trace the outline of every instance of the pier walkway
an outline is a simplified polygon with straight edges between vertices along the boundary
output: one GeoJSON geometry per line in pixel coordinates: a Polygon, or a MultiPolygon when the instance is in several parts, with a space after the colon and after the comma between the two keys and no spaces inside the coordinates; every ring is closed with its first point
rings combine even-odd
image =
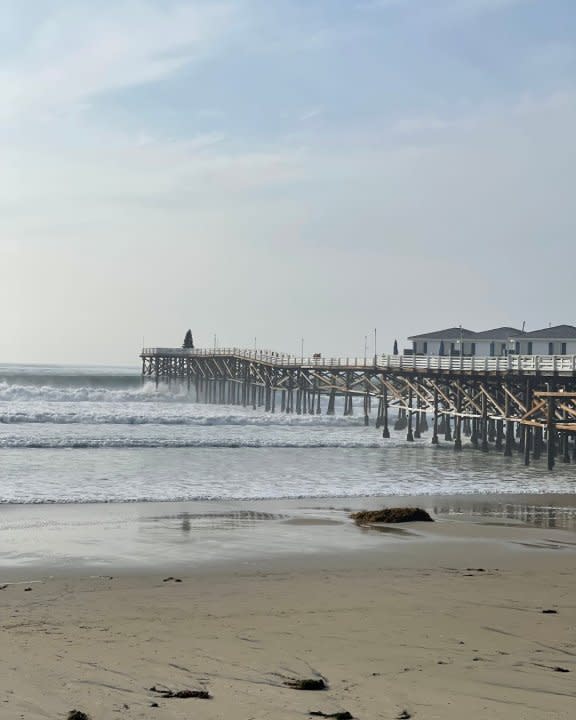
{"type": "Polygon", "coordinates": [[[394,430],[406,430],[406,441],[411,442],[429,430],[428,416],[431,415],[431,443],[452,442],[456,450],[461,449],[463,436],[469,437],[472,444],[485,452],[492,448],[510,457],[515,449],[522,453],[525,464],[545,453],[550,470],[558,459],[564,462],[576,461],[576,355],[511,355],[496,357],[427,356],[419,355],[380,355],[368,357],[299,357],[267,350],[250,350],[237,348],[191,349],[171,348],[144,348],[141,353],[143,378],[159,382],[184,382],[201,402],[263,407],[266,411],[305,414],[335,414],[335,397],[342,397],[344,415],[354,414],[354,398],[361,401],[365,425],[369,425],[375,407],[375,424],[385,438],[390,437],[391,410],[395,411],[394,430]]]}

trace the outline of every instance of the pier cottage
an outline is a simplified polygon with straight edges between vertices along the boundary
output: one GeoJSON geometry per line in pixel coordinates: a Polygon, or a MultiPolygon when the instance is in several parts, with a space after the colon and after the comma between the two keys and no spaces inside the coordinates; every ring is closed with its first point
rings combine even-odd
{"type": "Polygon", "coordinates": [[[461,327],[455,327],[408,337],[413,347],[407,351],[411,354],[432,356],[497,357],[510,354],[523,355],[576,355],[576,327],[565,324],[528,332],[511,327],[505,326],[479,332],[475,332],[461,327]]]}
{"type": "Polygon", "coordinates": [[[413,343],[412,352],[417,355],[432,355],[447,356],[459,354],[463,348],[463,355],[471,356],[475,354],[475,345],[474,340],[476,333],[465,328],[459,327],[454,327],[409,337],[408,339],[413,343]]]}
{"type": "Polygon", "coordinates": [[[506,355],[514,345],[512,339],[522,335],[522,331],[516,328],[505,326],[475,333],[475,337],[476,355],[494,357],[506,355]]]}
{"type": "Polygon", "coordinates": [[[569,325],[559,325],[529,332],[519,333],[510,338],[514,345],[514,350],[515,354],[527,355],[569,355],[576,354],[576,327],[569,325]]]}

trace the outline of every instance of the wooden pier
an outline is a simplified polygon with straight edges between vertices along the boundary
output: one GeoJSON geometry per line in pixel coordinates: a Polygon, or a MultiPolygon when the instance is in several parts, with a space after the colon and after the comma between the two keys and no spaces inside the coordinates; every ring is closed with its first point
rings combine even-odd
{"type": "Polygon", "coordinates": [[[326,398],[325,414],[335,414],[335,398],[343,397],[343,414],[352,415],[358,401],[366,426],[372,417],[383,438],[389,438],[393,411],[395,430],[406,430],[406,441],[411,442],[430,431],[432,443],[451,442],[456,450],[461,450],[463,437],[469,437],[473,446],[485,452],[495,449],[510,457],[515,451],[521,454],[526,465],[546,454],[548,468],[552,470],[556,462],[576,462],[576,355],[476,357],[460,357],[379,355],[368,358],[349,358],[297,357],[265,350],[248,350],[236,348],[215,349],[145,348],[141,352],[143,378],[156,382],[184,382],[200,402],[260,407],[272,413],[320,414],[323,410],[321,398],[326,398]]]}

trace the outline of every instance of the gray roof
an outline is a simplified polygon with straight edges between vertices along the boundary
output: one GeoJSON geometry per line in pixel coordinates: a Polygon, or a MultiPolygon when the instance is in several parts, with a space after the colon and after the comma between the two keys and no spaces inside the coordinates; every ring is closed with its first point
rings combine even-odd
{"type": "Polygon", "coordinates": [[[529,332],[520,333],[515,337],[530,338],[557,339],[576,339],[576,327],[571,325],[559,325],[557,326],[549,327],[529,332]]]}
{"type": "Polygon", "coordinates": [[[508,327],[500,327],[476,333],[475,334],[476,339],[502,340],[506,340],[517,336],[522,335],[522,331],[516,328],[508,327]]]}
{"type": "Polygon", "coordinates": [[[474,338],[476,334],[472,331],[464,328],[456,327],[423,334],[411,336],[407,340],[449,340],[454,339],[456,340],[461,338],[466,339],[474,338]]]}
{"type": "Polygon", "coordinates": [[[504,340],[525,338],[534,339],[576,339],[576,326],[568,325],[567,324],[549,327],[529,332],[523,332],[516,328],[505,326],[479,332],[475,332],[464,328],[454,327],[428,333],[411,336],[407,339],[411,341],[424,340],[458,340],[461,338],[465,340],[504,340]]]}

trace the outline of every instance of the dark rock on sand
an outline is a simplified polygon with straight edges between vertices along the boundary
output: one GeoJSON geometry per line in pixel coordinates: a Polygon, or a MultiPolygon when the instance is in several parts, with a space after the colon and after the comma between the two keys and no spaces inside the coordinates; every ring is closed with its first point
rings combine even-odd
{"type": "Polygon", "coordinates": [[[363,511],[352,513],[350,517],[355,520],[356,524],[362,525],[372,523],[396,523],[421,521],[426,522],[433,522],[433,518],[423,509],[406,507],[404,508],[385,508],[381,510],[369,511],[363,511]]]}
{"type": "Polygon", "coordinates": [[[82,711],[76,710],[72,710],[68,712],[67,720],[90,720],[90,716],[82,711]]]}
{"type": "Polygon", "coordinates": [[[316,679],[298,679],[285,681],[284,685],[293,689],[312,691],[318,691],[327,689],[327,683],[321,678],[316,679]]]}

